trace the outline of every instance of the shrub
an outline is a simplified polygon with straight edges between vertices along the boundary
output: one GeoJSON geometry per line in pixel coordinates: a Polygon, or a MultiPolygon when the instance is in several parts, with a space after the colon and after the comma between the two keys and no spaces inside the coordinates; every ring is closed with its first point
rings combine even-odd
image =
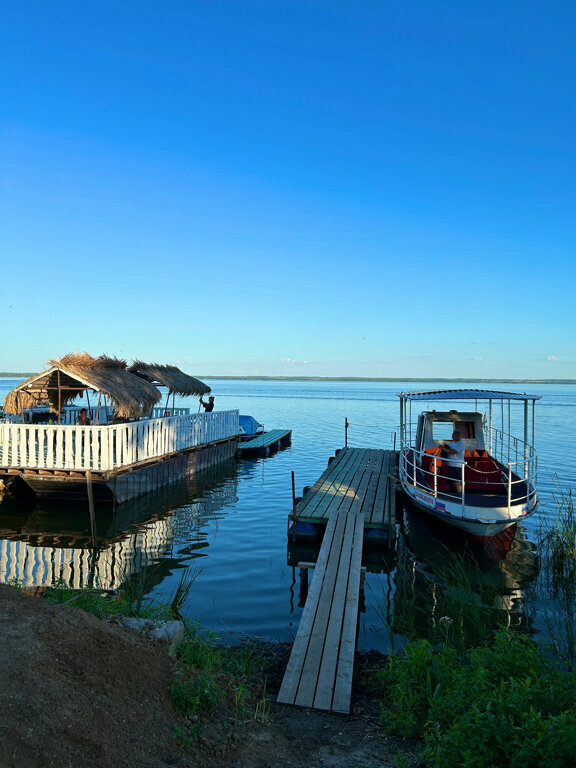
{"type": "Polygon", "coordinates": [[[435,768],[450,768],[464,765],[468,768],[507,766],[514,768],[576,766],[576,675],[560,670],[547,660],[532,641],[520,635],[500,632],[490,647],[477,648],[458,654],[452,649],[434,650],[425,640],[409,645],[403,656],[391,658],[379,677],[385,696],[382,706],[382,721],[387,730],[398,735],[423,737],[425,746],[422,757],[426,764],[435,768]]]}

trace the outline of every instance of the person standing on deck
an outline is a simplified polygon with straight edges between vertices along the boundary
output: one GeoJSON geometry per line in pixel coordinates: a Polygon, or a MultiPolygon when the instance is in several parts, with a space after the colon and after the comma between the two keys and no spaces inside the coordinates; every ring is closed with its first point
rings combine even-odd
{"type": "Polygon", "coordinates": [[[200,399],[200,404],[204,407],[205,411],[205,413],[212,412],[214,408],[214,397],[210,396],[208,400],[208,402],[204,402],[201,396],[200,399]]]}
{"type": "Polygon", "coordinates": [[[454,430],[452,436],[452,441],[449,443],[444,443],[442,449],[447,455],[446,464],[448,468],[451,481],[451,486],[454,494],[458,495],[462,495],[462,478],[461,469],[465,462],[465,446],[461,438],[459,430],[454,430]]]}
{"type": "Polygon", "coordinates": [[[76,422],[77,425],[85,425],[83,426],[91,425],[91,421],[88,419],[87,408],[82,408],[79,412],[76,422]]]}

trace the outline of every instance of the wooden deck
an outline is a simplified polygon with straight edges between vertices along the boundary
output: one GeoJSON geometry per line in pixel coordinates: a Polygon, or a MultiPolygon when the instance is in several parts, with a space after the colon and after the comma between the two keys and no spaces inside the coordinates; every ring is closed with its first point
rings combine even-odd
{"type": "Polygon", "coordinates": [[[350,707],[359,606],[361,567],[365,524],[392,526],[394,487],[387,476],[396,468],[395,452],[367,449],[343,449],[296,507],[296,518],[317,521],[326,521],[326,527],[312,582],[277,702],[348,714],[350,707]]]}
{"type": "Polygon", "coordinates": [[[382,529],[383,532],[393,527],[395,515],[395,488],[393,483],[389,482],[389,475],[397,475],[397,453],[393,451],[361,448],[344,448],[332,459],[327,468],[317,481],[304,493],[303,497],[296,505],[290,519],[302,522],[325,524],[349,496],[357,496],[364,516],[364,525],[366,529],[382,529]]]}
{"type": "Polygon", "coordinates": [[[292,430],[287,430],[275,429],[261,434],[254,438],[238,445],[238,453],[245,453],[255,452],[260,453],[268,453],[272,450],[281,446],[283,447],[289,445],[291,441],[292,430]]]}

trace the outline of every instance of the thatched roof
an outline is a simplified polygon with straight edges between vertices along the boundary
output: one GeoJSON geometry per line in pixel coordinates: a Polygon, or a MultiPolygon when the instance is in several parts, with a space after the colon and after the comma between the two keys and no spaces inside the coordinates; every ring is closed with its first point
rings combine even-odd
{"type": "Polygon", "coordinates": [[[128,371],[124,360],[102,356],[95,358],[85,353],[72,353],[48,362],[50,369],[29,378],[6,395],[4,402],[4,412],[15,414],[20,413],[22,409],[33,407],[47,402],[54,412],[74,399],[84,391],[90,389],[101,392],[111,399],[118,415],[124,418],[137,418],[147,414],[160,399],[161,395],[157,388],[148,381],[128,371]]]}
{"type": "Polygon", "coordinates": [[[211,388],[198,379],[188,375],[175,366],[166,365],[162,365],[155,363],[148,364],[140,361],[136,361],[127,369],[132,373],[143,378],[152,383],[156,383],[167,387],[169,392],[184,396],[202,396],[210,392],[211,388]]]}

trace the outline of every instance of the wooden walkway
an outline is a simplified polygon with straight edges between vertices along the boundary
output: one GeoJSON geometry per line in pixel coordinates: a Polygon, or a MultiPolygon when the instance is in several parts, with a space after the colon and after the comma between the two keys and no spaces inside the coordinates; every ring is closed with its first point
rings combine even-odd
{"type": "Polygon", "coordinates": [[[296,507],[297,517],[310,520],[328,519],[312,582],[278,698],[278,702],[348,714],[350,707],[358,618],[362,553],[365,523],[372,521],[379,525],[392,525],[394,485],[389,482],[388,474],[395,469],[396,454],[389,451],[366,449],[343,449],[296,507]]]}
{"type": "Polygon", "coordinates": [[[291,441],[292,430],[287,430],[275,429],[261,434],[254,438],[245,442],[238,443],[238,453],[248,453],[253,452],[264,453],[268,453],[272,450],[281,446],[283,447],[289,445],[291,441]]]}

